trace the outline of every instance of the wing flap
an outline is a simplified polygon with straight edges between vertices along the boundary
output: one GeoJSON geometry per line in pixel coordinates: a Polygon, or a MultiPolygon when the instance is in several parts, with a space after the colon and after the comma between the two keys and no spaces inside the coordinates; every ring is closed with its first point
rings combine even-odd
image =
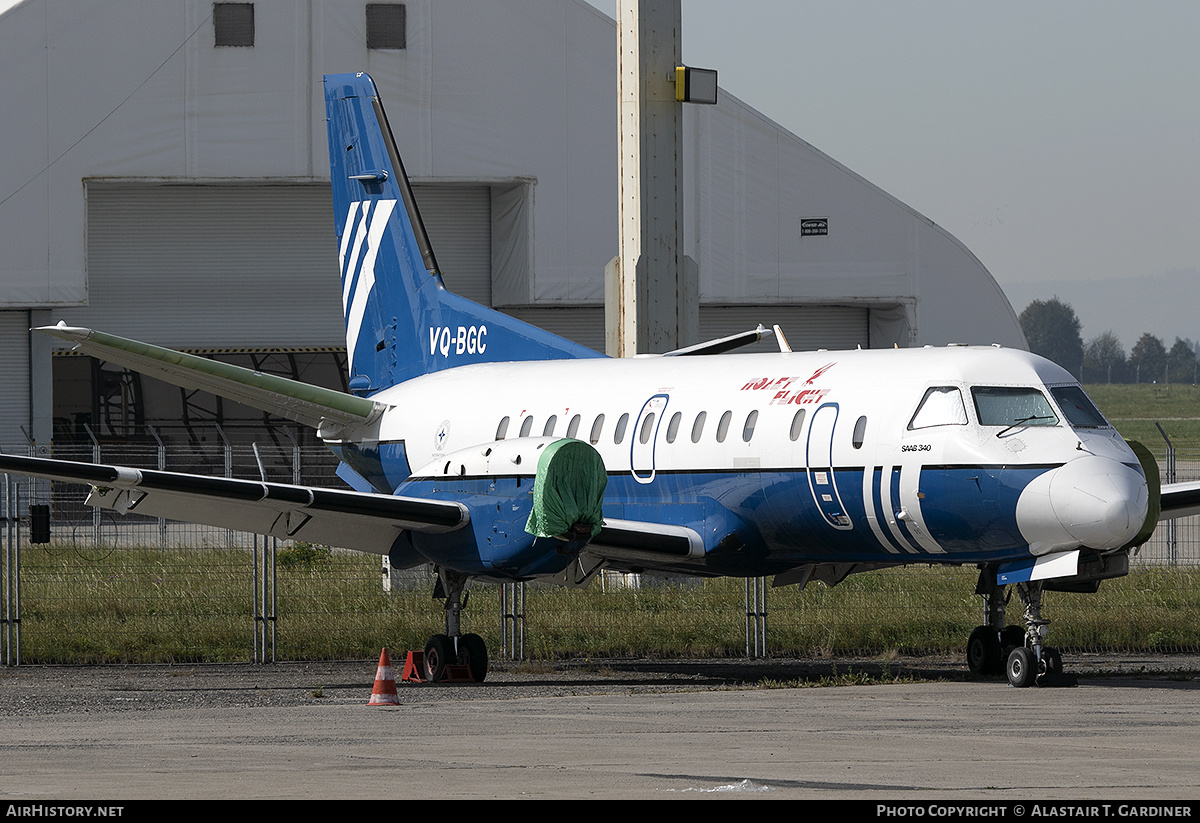
{"type": "Polygon", "coordinates": [[[445,533],[468,525],[470,512],[461,503],[312,487],[27,457],[0,455],[0,471],[94,486],[87,502],[92,506],[263,534],[285,539],[295,539],[386,555],[402,531],[445,533]]]}
{"type": "Polygon", "coordinates": [[[603,527],[599,534],[588,543],[586,551],[591,555],[605,560],[622,563],[644,563],[656,565],[702,558],[705,554],[704,541],[700,534],[693,528],[656,523],[605,518],[603,527]]]}

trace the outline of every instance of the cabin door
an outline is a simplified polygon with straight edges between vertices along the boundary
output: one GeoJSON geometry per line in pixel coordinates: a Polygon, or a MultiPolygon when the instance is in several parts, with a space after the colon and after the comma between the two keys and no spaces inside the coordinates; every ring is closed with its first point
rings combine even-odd
{"type": "Polygon", "coordinates": [[[837,486],[833,449],[834,439],[840,411],[837,403],[826,403],[818,408],[811,418],[806,445],[806,464],[810,490],[817,508],[824,520],[834,528],[848,530],[852,528],[852,523],[845,510],[837,486]]]}
{"type": "Polygon", "coordinates": [[[658,430],[668,403],[668,395],[658,394],[648,399],[642,408],[632,432],[631,445],[631,468],[634,478],[640,483],[646,484],[651,482],[655,475],[655,450],[658,430]]]}

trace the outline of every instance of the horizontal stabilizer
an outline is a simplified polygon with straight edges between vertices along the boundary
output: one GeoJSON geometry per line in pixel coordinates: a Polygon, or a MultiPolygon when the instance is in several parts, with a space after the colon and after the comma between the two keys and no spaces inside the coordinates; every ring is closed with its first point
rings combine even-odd
{"type": "Polygon", "coordinates": [[[55,326],[41,327],[37,330],[76,344],[76,350],[103,360],[187,389],[199,389],[315,428],[326,420],[344,426],[358,426],[373,420],[386,407],[371,400],[244,368],[84,328],[70,327],[61,322],[55,326]]]}
{"type": "Polygon", "coordinates": [[[708,341],[668,352],[661,356],[687,356],[720,354],[761,341],[765,337],[773,335],[774,331],[766,328],[760,324],[756,329],[708,341]]]}
{"type": "Polygon", "coordinates": [[[404,531],[443,533],[460,529],[469,523],[469,511],[460,503],[341,490],[169,472],[0,454],[0,471],[94,486],[87,503],[103,508],[172,519],[385,555],[404,531]]]}

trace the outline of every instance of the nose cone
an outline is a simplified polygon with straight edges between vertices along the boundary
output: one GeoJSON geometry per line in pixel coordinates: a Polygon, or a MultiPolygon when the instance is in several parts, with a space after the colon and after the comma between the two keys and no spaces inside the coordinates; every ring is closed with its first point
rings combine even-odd
{"type": "Polygon", "coordinates": [[[1108,458],[1088,455],[1067,463],[1055,471],[1049,485],[1049,501],[1055,517],[1063,529],[1082,545],[1097,549],[1118,548],[1131,540],[1139,531],[1147,514],[1148,494],[1146,481],[1140,472],[1120,462],[1108,458]]]}

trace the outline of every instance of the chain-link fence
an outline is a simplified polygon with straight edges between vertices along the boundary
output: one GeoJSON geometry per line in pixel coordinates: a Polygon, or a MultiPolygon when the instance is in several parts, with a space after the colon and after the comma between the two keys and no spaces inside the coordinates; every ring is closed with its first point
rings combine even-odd
{"type": "MultiPolygon", "coordinates": [[[[381,648],[421,648],[430,635],[444,630],[441,602],[431,598],[434,580],[428,567],[385,576],[379,557],[133,514],[122,516],[85,506],[86,487],[0,475],[2,651],[4,663],[175,662],[373,658],[381,648]],[[50,543],[29,542],[29,504],[51,506],[50,543]]],[[[901,653],[959,653],[971,629],[983,620],[981,599],[973,595],[977,571],[970,567],[915,567],[852,576],[836,587],[767,589],[759,580],[664,581],[610,576],[581,591],[535,586],[474,585],[463,628],[482,635],[496,656],[532,657],[595,656],[831,655],[901,653]]],[[[1161,527],[1135,557],[1129,577],[1104,582],[1098,595],[1049,594],[1045,604],[1055,643],[1064,650],[1200,651],[1200,638],[1192,616],[1200,612],[1200,517],[1161,527]]],[[[159,441],[55,448],[57,458],[336,487],[336,460],[324,449],[283,441],[256,448],[230,443],[218,436],[180,446],[159,441]]],[[[1180,482],[1200,476],[1200,456],[1165,455],[1159,463],[1180,482]]]]}

